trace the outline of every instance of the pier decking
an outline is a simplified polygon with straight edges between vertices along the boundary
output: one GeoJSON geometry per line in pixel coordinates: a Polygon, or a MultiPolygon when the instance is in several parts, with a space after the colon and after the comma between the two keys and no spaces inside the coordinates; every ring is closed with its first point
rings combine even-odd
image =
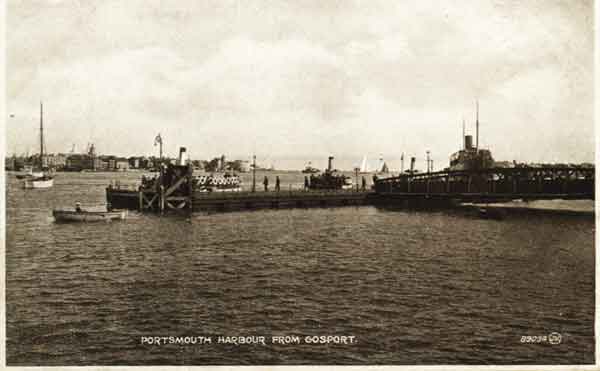
{"type": "MultiPolygon", "coordinates": [[[[369,196],[373,196],[373,192],[341,191],[313,191],[291,190],[293,191],[253,192],[246,191],[238,192],[193,192],[191,199],[191,210],[195,212],[206,211],[221,211],[248,210],[270,208],[333,207],[342,206],[351,206],[364,205],[370,203],[369,196]]],[[[142,211],[160,211],[159,195],[153,192],[145,192],[111,187],[106,190],[108,203],[114,208],[136,209],[142,211]]],[[[186,197],[172,197],[175,201],[184,199],[186,197]]],[[[189,210],[189,206],[178,208],[182,210],[189,210]]]]}

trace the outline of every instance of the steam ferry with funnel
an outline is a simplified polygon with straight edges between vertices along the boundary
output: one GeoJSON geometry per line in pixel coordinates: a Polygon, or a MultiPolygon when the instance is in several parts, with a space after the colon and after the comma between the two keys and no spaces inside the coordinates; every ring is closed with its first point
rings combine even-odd
{"type": "Polygon", "coordinates": [[[463,119],[463,148],[450,156],[450,162],[448,170],[455,170],[459,171],[487,169],[494,167],[495,163],[490,150],[479,148],[479,106],[477,102],[476,109],[476,141],[474,146],[472,135],[466,135],[465,128],[465,123],[463,119]]]}

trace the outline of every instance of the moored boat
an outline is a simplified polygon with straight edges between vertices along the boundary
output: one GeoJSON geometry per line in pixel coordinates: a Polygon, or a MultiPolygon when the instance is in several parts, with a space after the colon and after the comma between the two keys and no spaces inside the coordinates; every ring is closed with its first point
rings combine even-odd
{"type": "Polygon", "coordinates": [[[122,220],[126,219],[128,214],[127,210],[98,211],[85,211],[65,210],[55,209],[53,212],[53,216],[57,222],[95,222],[99,221],[122,220]]]}
{"type": "Polygon", "coordinates": [[[31,168],[27,169],[25,175],[17,176],[19,179],[23,179],[23,188],[28,189],[36,189],[49,188],[53,186],[53,176],[45,173],[43,170],[44,168],[44,148],[43,125],[43,106],[40,102],[40,144],[39,167],[38,171],[31,168]]]}
{"type": "Polygon", "coordinates": [[[32,166],[29,165],[24,168],[22,173],[16,175],[17,179],[27,179],[33,177],[43,177],[44,173],[41,171],[34,171],[32,166]]]}
{"type": "Polygon", "coordinates": [[[36,177],[32,176],[30,177],[25,179],[23,183],[23,187],[26,189],[30,189],[49,188],[53,186],[53,177],[49,176],[36,177]]]}

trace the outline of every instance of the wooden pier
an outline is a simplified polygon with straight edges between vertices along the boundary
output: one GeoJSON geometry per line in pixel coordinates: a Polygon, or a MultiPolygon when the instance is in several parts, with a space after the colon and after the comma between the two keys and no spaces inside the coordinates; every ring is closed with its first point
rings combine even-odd
{"type": "Polygon", "coordinates": [[[371,201],[369,196],[373,196],[373,192],[339,191],[303,191],[299,190],[272,192],[193,192],[191,199],[191,210],[186,203],[187,196],[171,196],[164,204],[160,202],[161,193],[110,187],[106,189],[107,202],[113,208],[155,212],[176,211],[221,211],[250,210],[270,208],[298,208],[355,206],[369,204],[371,201]],[[173,200],[180,203],[172,204],[173,200]]]}
{"type": "Polygon", "coordinates": [[[450,171],[405,175],[377,180],[373,191],[343,190],[286,190],[266,192],[207,192],[194,189],[191,166],[170,165],[161,169],[157,178],[134,189],[110,185],[106,190],[107,203],[114,209],[132,209],[144,212],[185,212],[249,210],[271,208],[331,207],[367,205],[414,207],[453,207],[463,202],[480,203],[505,202],[518,199],[528,200],[551,199],[595,199],[594,168],[569,167],[553,168],[524,168],[490,169],[475,171],[450,171]]]}
{"type": "Polygon", "coordinates": [[[441,200],[450,199],[463,202],[504,202],[517,199],[530,200],[555,199],[595,199],[595,168],[591,167],[571,166],[561,167],[533,167],[491,168],[467,171],[445,171],[426,173],[405,174],[401,176],[380,179],[375,182],[375,191],[380,201],[387,201],[414,199],[420,199],[441,200]]]}
{"type": "Polygon", "coordinates": [[[232,191],[228,192],[207,192],[194,189],[193,184],[192,170],[190,166],[180,165],[170,165],[165,168],[161,168],[157,178],[143,184],[134,189],[125,186],[111,185],[106,188],[107,205],[115,209],[127,209],[138,210],[142,212],[187,212],[248,210],[270,208],[291,208],[353,206],[367,204],[373,192],[364,191],[332,190],[285,190],[266,192],[232,191]]]}

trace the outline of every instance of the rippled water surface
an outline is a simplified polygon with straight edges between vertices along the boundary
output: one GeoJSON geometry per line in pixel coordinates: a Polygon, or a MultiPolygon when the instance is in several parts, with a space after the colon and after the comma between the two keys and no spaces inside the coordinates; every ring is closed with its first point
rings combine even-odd
{"type": "MultiPolygon", "coordinates": [[[[479,219],[456,212],[421,212],[381,210],[373,207],[273,210],[174,217],[135,214],[123,222],[92,224],[55,224],[51,216],[52,207],[71,206],[76,199],[89,206],[105,203],[104,187],[114,174],[57,174],[54,188],[46,190],[22,190],[14,176],[7,176],[7,237],[6,246],[7,356],[9,365],[290,364],[572,364],[594,363],[594,217],[543,215],[534,218],[516,215],[501,221],[479,219]],[[356,335],[356,344],[236,345],[215,344],[218,336],[332,335],[356,335]],[[190,346],[174,345],[157,346],[141,345],[141,336],[213,336],[213,344],[190,346]],[[553,331],[562,334],[561,344],[523,344],[521,336],[545,336],[553,331]]],[[[287,174],[282,180],[301,184],[303,176],[287,174]]],[[[121,175],[133,181],[138,175],[121,175]]]]}

